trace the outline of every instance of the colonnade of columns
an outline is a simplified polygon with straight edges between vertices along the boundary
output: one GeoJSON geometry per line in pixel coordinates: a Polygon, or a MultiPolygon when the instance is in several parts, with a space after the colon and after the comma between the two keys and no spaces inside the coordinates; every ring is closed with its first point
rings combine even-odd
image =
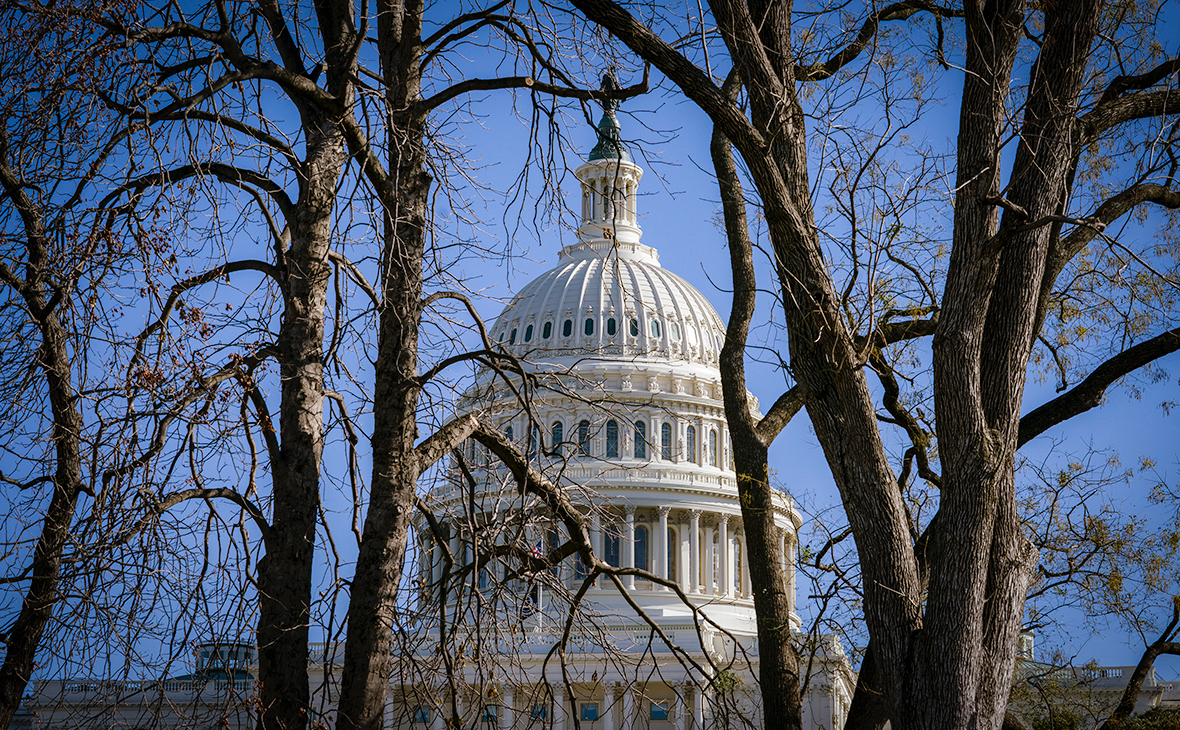
{"type": "MultiPolygon", "coordinates": [[[[661,579],[677,583],[685,593],[726,598],[750,598],[751,588],[744,533],[736,516],[725,513],[690,509],[673,510],[670,506],[660,506],[640,519],[638,508],[628,505],[603,528],[603,515],[596,511],[589,515],[591,540],[596,554],[618,562],[619,567],[647,569],[661,579]],[[640,527],[646,530],[646,564],[637,566],[636,535],[640,527]],[[608,551],[607,540],[616,538],[618,543],[608,551]]],[[[429,585],[437,585],[442,578],[443,564],[440,551],[432,550],[428,539],[421,544],[421,554],[428,565],[423,565],[423,578],[429,577],[429,585]]],[[[786,529],[779,533],[780,548],[789,582],[788,589],[794,596],[795,584],[794,567],[796,544],[786,529]]],[[[452,530],[447,545],[456,561],[467,562],[470,550],[457,530],[452,530]]],[[[634,575],[623,578],[627,590],[644,589],[667,592],[671,589],[661,585],[638,584],[634,575]]],[[[559,567],[565,580],[572,577],[572,567],[559,567]]]]}
{"type": "MultiPolygon", "coordinates": [[[[554,683],[549,689],[552,694],[551,706],[544,690],[538,687],[534,692],[521,691],[526,697],[524,706],[516,706],[517,693],[512,686],[500,686],[498,696],[471,708],[470,698],[456,695],[453,699],[466,728],[476,726],[481,730],[510,730],[519,726],[550,727],[554,730],[566,730],[573,727],[572,714],[585,712],[586,705],[594,705],[596,719],[579,716],[580,725],[598,730],[645,730],[650,727],[671,726],[672,730],[705,730],[707,717],[706,710],[712,699],[709,691],[690,681],[668,685],[649,686],[642,692],[629,682],[609,681],[592,690],[576,691],[572,702],[563,685],[554,683]],[[481,714],[478,722],[465,716],[472,710],[481,714]],[[544,708],[548,718],[542,718],[540,708],[544,708]],[[659,707],[659,715],[652,711],[659,707]]],[[[418,723],[428,721],[428,730],[448,730],[451,706],[445,701],[441,706],[430,708],[426,718],[421,707],[408,707],[401,716],[408,719],[411,726],[424,727],[418,723]]],[[[395,707],[391,703],[386,708],[387,726],[397,727],[395,707]]]]}

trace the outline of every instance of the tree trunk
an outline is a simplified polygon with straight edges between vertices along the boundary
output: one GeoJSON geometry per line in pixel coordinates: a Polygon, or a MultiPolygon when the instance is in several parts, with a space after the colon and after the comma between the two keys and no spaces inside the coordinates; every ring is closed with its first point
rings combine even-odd
{"type": "Polygon", "coordinates": [[[277,344],[282,382],[280,417],[281,450],[279,460],[272,465],[273,507],[271,535],[258,566],[259,615],[258,626],[258,652],[260,691],[259,727],[263,730],[300,730],[307,726],[310,694],[307,664],[314,553],[318,518],[320,465],[323,443],[323,351],[327,289],[331,274],[328,256],[337,183],[346,158],[343,137],[335,123],[314,112],[304,111],[307,148],[299,199],[290,226],[292,240],[285,256],[284,317],[277,344]]]}
{"type": "Polygon", "coordinates": [[[29,587],[23,599],[19,615],[5,638],[7,651],[0,669],[0,728],[7,728],[19,706],[36,663],[36,653],[48,622],[58,601],[58,589],[63,550],[69,538],[78,496],[82,485],[80,440],[83,425],[81,416],[76,407],[67,337],[55,313],[37,316],[47,305],[39,281],[32,286],[26,285],[24,295],[42,336],[37,364],[45,375],[53,419],[53,441],[57,459],[53,477],[53,494],[43,520],[43,529],[34,551],[29,587]]]}
{"type": "Polygon", "coordinates": [[[380,729],[392,665],[394,617],[421,466],[413,454],[418,435],[417,411],[420,388],[416,378],[423,289],[423,265],[427,236],[427,207],[432,181],[426,169],[425,122],[420,109],[420,43],[424,8],[420,2],[382,3],[378,24],[380,65],[386,86],[390,189],[378,191],[386,218],[381,256],[382,292],[374,387],[373,468],[369,502],[350,600],[347,639],[337,728],[380,729]]]}

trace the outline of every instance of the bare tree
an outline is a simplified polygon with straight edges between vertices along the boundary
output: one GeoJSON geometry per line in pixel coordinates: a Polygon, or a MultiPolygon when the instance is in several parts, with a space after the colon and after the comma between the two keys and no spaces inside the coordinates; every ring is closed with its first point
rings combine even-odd
{"type": "MultiPolygon", "coordinates": [[[[766,446],[797,408],[805,406],[843,499],[861,565],[866,617],[882,705],[894,727],[999,727],[1003,723],[1025,597],[1038,557],[1021,524],[1015,489],[1015,454],[1021,443],[1061,421],[1034,419],[1023,429],[1020,413],[1031,353],[1060,291],[1070,285],[1058,277],[1113,222],[1142,202],[1176,207],[1169,156],[1142,160],[1124,191],[1090,204],[1079,201],[1079,162],[1090,145],[1144,128],[1157,130],[1171,150],[1171,126],[1139,122],[1175,114],[1175,59],[1137,56],[1133,62],[1110,49],[1120,38],[1151,31],[1151,21],[1124,14],[1111,19],[1102,3],[1031,8],[1020,2],[950,8],[909,2],[873,10],[841,47],[837,30],[830,37],[835,53],[813,56],[815,32],[801,33],[791,4],[715,2],[709,6],[733,68],[726,90],[649,25],[610,0],[574,0],[573,5],[659,69],[710,117],[724,141],[714,144],[739,297],[754,290],[736,177],[724,160],[726,141],[740,151],[765,217],[789,341],[789,370],[797,384],[757,423],[750,423],[740,362],[751,305],[735,305],[727,350],[727,401],[743,495],[751,517],[766,506],[766,446]],[[964,72],[949,262],[937,301],[918,307],[901,306],[860,323],[847,317],[846,300],[831,277],[812,207],[805,101],[809,89],[858,77],[849,66],[871,47],[884,22],[933,15],[940,30],[948,17],[961,16],[965,35],[964,72]],[[932,388],[939,459],[939,508],[922,540],[912,532],[897,476],[887,456],[865,372],[890,342],[933,334],[932,388]],[[1033,18],[1039,28],[1028,83],[1019,96],[1023,119],[1017,122],[1010,111],[1016,65],[1033,18]],[[1089,69],[1118,68],[1114,81],[1099,82],[1089,69]],[[1010,169],[999,164],[1011,138],[1018,141],[1010,169]],[[748,113],[728,93],[740,80],[748,113]]],[[[798,726],[797,669],[781,627],[779,575],[758,576],[766,715],[781,727],[798,726]]],[[[1117,356],[1094,370],[1098,393],[1138,366],[1117,356]]],[[[1067,416],[1094,404],[1079,385],[1042,409],[1067,416]]],[[[776,566],[774,540],[752,539],[752,563],[776,566]]],[[[1159,335],[1156,358],[1176,349],[1171,332],[1159,335]]],[[[928,448],[931,434],[914,419],[915,447],[928,448]]]]}

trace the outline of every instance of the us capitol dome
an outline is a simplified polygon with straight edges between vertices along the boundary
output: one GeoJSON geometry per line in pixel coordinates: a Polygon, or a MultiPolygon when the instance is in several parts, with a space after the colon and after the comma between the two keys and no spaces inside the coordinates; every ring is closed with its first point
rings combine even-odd
{"type": "MultiPolygon", "coordinates": [[[[424,648],[438,639],[439,598],[455,626],[478,615],[473,631],[504,656],[471,663],[464,676],[470,692],[423,691],[424,682],[404,678],[405,716],[436,730],[444,728],[454,704],[477,703],[471,711],[500,728],[572,728],[575,715],[581,728],[679,730],[760,724],[756,630],[742,518],[723,403],[718,359],[725,335],[724,322],[703,294],[660,264],[657,249],[642,242],[637,199],[643,171],[624,150],[614,109],[608,105],[598,128],[598,144],[575,173],[581,187],[581,219],[576,242],[561,249],[555,266],[524,286],[496,318],[488,336],[529,376],[485,369],[459,400],[459,412],[474,412],[495,425],[553,482],[562,486],[587,516],[595,554],[616,567],[643,569],[678,586],[679,591],[633,575],[588,581],[588,569],[576,554],[544,576],[513,577],[509,567],[490,560],[462,578],[456,566],[487,550],[483,545],[524,544],[537,556],[549,554],[567,539],[559,522],[523,508],[511,475],[477,444],[469,442],[446,479],[423,498],[443,523],[435,527],[448,537],[447,552],[432,545],[431,531],[420,522],[420,583],[430,620],[423,624],[424,648]],[[734,690],[723,704],[709,679],[725,671],[734,690]],[[483,613],[458,605],[479,594],[483,613]],[[490,637],[496,614],[509,629],[490,637]],[[565,640],[563,662],[552,647],[565,640]],[[453,584],[466,580],[468,599],[453,584]]],[[[841,727],[854,684],[837,643],[820,656],[821,677],[812,677],[805,712],[814,726],[841,727]]],[[[787,494],[777,494],[774,518],[785,557],[793,632],[801,627],[794,609],[794,564],[800,516],[787,494]]]]}

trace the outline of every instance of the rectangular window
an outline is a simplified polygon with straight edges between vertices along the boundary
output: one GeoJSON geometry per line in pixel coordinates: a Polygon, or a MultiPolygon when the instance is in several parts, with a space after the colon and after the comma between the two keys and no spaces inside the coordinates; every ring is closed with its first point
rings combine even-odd
{"type": "Polygon", "coordinates": [[[652,701],[650,707],[650,720],[668,720],[668,701],[652,701]]]}
{"type": "Polygon", "coordinates": [[[488,705],[484,707],[482,718],[484,723],[494,725],[499,715],[499,705],[488,705]]]}
{"type": "Polygon", "coordinates": [[[581,703],[580,716],[581,721],[598,721],[599,706],[597,703],[581,703]]]}
{"type": "Polygon", "coordinates": [[[532,706],[530,714],[531,719],[538,720],[544,720],[548,719],[548,704],[537,704],[532,706]]]}
{"type": "Polygon", "coordinates": [[[418,706],[414,708],[412,716],[412,723],[417,724],[430,724],[430,712],[429,708],[422,706],[418,706]]]}

